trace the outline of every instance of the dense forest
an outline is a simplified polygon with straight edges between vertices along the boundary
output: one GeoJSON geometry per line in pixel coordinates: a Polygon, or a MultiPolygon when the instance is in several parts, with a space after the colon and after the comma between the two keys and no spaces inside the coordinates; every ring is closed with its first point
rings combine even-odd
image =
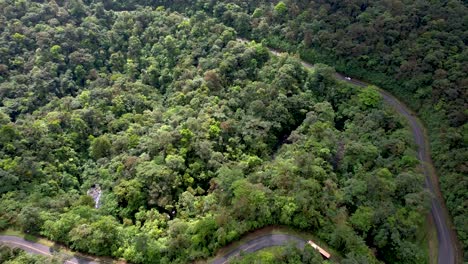
{"type": "MultiPolygon", "coordinates": [[[[337,70],[351,76],[361,78],[391,91],[418,112],[428,128],[433,159],[437,168],[443,195],[464,248],[464,252],[468,252],[468,192],[468,126],[467,122],[468,116],[468,9],[466,1],[454,0],[449,1],[361,0],[349,0],[345,1],[329,0],[300,1],[296,0],[274,1],[248,1],[230,0],[218,1],[202,0],[176,1],[152,1],[188,14],[201,10],[225,24],[234,28],[244,37],[257,40],[269,46],[299,54],[304,59],[314,63],[321,62],[334,66],[337,70]]],[[[134,8],[134,4],[121,3],[120,8],[134,8]]],[[[464,258],[468,262],[468,253],[464,258]]]]}
{"type": "MultiPolygon", "coordinates": [[[[42,1],[0,0],[0,229],[18,228],[27,233],[44,236],[81,252],[124,259],[134,263],[184,263],[210,257],[220,248],[252,230],[274,224],[291,226],[314,234],[343,255],[343,263],[426,263],[427,249],[420,236],[428,209],[428,193],[424,189],[424,179],[417,169],[418,162],[412,136],[401,118],[385,105],[374,87],[361,89],[333,79],[334,69],[320,63],[313,71],[304,68],[295,56],[273,57],[259,40],[245,43],[236,40],[239,35],[250,36],[255,31],[266,33],[267,44],[282,43],[289,49],[296,42],[275,37],[278,29],[286,29],[299,21],[288,4],[259,7],[209,2],[194,4],[191,12],[182,15],[154,0],[150,6],[137,7],[122,1],[42,1]],[[86,191],[98,184],[103,191],[98,210],[86,191]],[[269,23],[270,30],[256,29],[255,21],[269,23]],[[235,10],[230,21],[226,15],[231,8],[235,10]],[[266,7],[273,8],[270,20],[266,7]]],[[[462,126],[453,126],[451,151],[462,146],[456,132],[461,133],[462,126]]],[[[290,252],[283,257],[293,260],[299,257],[314,259],[316,254],[290,252]]],[[[450,156],[452,164],[462,164],[464,152],[458,151],[458,157],[450,156]]],[[[462,177],[462,172],[446,175],[445,188],[452,178],[462,177]]],[[[8,258],[28,258],[17,252],[6,252],[8,258]]],[[[451,201],[457,203],[465,190],[461,188],[451,201]]],[[[466,168],[446,165],[447,171],[466,168]]]]}

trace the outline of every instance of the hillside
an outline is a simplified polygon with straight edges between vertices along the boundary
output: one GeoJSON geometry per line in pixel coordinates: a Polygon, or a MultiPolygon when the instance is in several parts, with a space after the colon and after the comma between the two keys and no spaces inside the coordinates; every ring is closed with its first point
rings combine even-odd
{"type": "Polygon", "coordinates": [[[441,189],[465,252],[468,252],[468,212],[466,204],[468,197],[468,181],[466,176],[468,172],[468,127],[467,122],[468,110],[468,10],[466,1],[391,1],[383,0],[373,1],[359,0],[341,1],[325,0],[303,1],[259,1],[249,2],[232,0],[216,1],[194,0],[190,1],[172,1],[170,5],[164,1],[155,1],[190,15],[199,11],[206,12],[225,24],[233,27],[243,36],[263,43],[269,46],[299,54],[304,59],[312,63],[322,62],[332,66],[338,71],[350,76],[363,79],[378,85],[391,92],[411,106],[422,118],[428,129],[433,159],[440,178],[441,189]]]}
{"type": "MultiPolygon", "coordinates": [[[[237,40],[239,34],[250,36],[252,29],[248,10],[232,6],[247,22],[248,28],[211,17],[203,12],[187,12],[184,16],[155,2],[151,6],[137,7],[121,1],[25,1],[3,0],[0,4],[0,189],[0,228],[17,228],[31,234],[44,236],[81,252],[124,259],[134,263],[185,263],[210,257],[219,249],[250,231],[273,224],[289,226],[314,234],[343,256],[343,263],[424,263],[428,260],[426,243],[421,235],[428,209],[428,193],[424,189],[424,179],[417,167],[416,149],[405,121],[385,105],[374,87],[360,88],[335,80],[333,68],[320,64],[313,70],[305,69],[297,58],[291,56],[273,57],[264,45],[254,42],[243,43],[237,40]],[[98,209],[86,192],[97,184],[103,192],[98,209]]],[[[226,13],[208,5],[194,4],[193,9],[202,9],[226,13]]],[[[272,23],[271,31],[289,21],[295,21],[293,17],[272,23]]],[[[296,43],[284,41],[290,50],[296,43]]]]}

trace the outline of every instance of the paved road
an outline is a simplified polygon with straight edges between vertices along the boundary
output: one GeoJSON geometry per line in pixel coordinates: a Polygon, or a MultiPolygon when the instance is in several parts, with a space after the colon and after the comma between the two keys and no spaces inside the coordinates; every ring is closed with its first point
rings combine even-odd
{"type": "Polygon", "coordinates": [[[292,242],[296,244],[296,246],[302,249],[308,241],[295,236],[282,234],[272,234],[270,235],[264,235],[247,242],[243,244],[237,248],[226,254],[222,257],[215,259],[211,264],[223,264],[228,263],[229,259],[240,254],[242,252],[249,253],[257,251],[267,247],[285,245],[292,242]]]}
{"type": "MultiPolygon", "coordinates": [[[[417,117],[402,103],[390,93],[379,89],[384,101],[395,109],[399,113],[408,120],[416,143],[418,147],[418,159],[420,160],[423,172],[426,177],[425,182],[432,195],[431,202],[431,214],[434,220],[436,226],[438,241],[438,264],[453,264],[461,261],[456,250],[457,246],[457,241],[456,234],[449,227],[450,220],[440,192],[437,177],[434,173],[432,161],[431,161],[429,148],[425,140],[426,136],[425,131],[417,117]]],[[[242,251],[249,252],[253,252],[263,248],[287,243],[287,241],[296,239],[298,238],[286,235],[272,235],[253,240],[240,246],[224,256],[214,260],[214,264],[226,263],[228,258],[232,256],[237,255],[242,251]]],[[[343,75],[336,72],[335,78],[358,86],[365,87],[370,84],[354,79],[348,79],[343,75]]],[[[307,68],[314,68],[312,64],[302,61],[302,65],[307,68]]],[[[270,52],[276,56],[280,56],[280,52],[270,49],[270,52]]],[[[238,41],[247,42],[247,40],[238,38],[238,41]]]]}
{"type": "MultiPolygon", "coordinates": [[[[456,234],[449,227],[449,221],[447,209],[445,208],[443,199],[441,197],[439,186],[437,181],[437,177],[434,173],[432,161],[431,161],[429,148],[426,142],[426,136],[424,132],[425,131],[417,117],[413,113],[412,111],[392,95],[385,91],[378,89],[385,102],[391,106],[404,117],[405,117],[410,125],[415,142],[418,147],[418,158],[421,163],[422,170],[425,176],[425,182],[426,186],[432,195],[431,200],[431,214],[436,226],[438,241],[438,264],[450,264],[458,262],[456,249],[457,247],[457,241],[456,234]]],[[[336,78],[343,80],[362,87],[368,86],[370,84],[357,80],[346,80],[344,75],[337,73],[336,78]]]]}
{"type": "MultiPolygon", "coordinates": [[[[41,244],[28,241],[22,238],[11,236],[0,236],[0,244],[4,244],[15,248],[19,248],[24,250],[30,253],[42,255],[52,257],[54,254],[54,250],[47,246],[41,244]]],[[[86,258],[74,256],[70,256],[70,258],[64,263],[69,264],[97,264],[99,263],[86,258]]]]}
{"type": "MultiPolygon", "coordinates": [[[[431,203],[431,214],[434,220],[436,227],[439,245],[438,252],[438,264],[452,264],[460,261],[457,257],[457,239],[455,233],[447,226],[450,222],[440,191],[437,181],[437,177],[434,173],[432,162],[430,158],[429,148],[426,143],[424,129],[416,116],[402,103],[388,92],[379,89],[379,91],[385,101],[403,116],[407,119],[411,127],[415,141],[418,146],[418,155],[426,180],[426,185],[432,194],[431,203]]],[[[303,247],[306,241],[294,236],[286,235],[267,235],[259,237],[240,246],[224,256],[213,261],[214,264],[226,263],[230,257],[240,254],[241,251],[248,252],[253,252],[263,248],[272,246],[283,245],[291,241],[297,242],[299,246],[303,247]]],[[[4,243],[10,245],[21,248],[29,252],[48,256],[52,256],[52,249],[51,248],[16,237],[6,236],[0,236],[0,243],[4,243]]],[[[367,83],[357,80],[346,80],[344,75],[337,73],[335,77],[341,80],[363,87],[367,86],[367,83]]],[[[84,258],[74,257],[69,260],[65,263],[72,264],[97,263],[84,258]]],[[[303,65],[308,68],[314,68],[310,63],[302,62],[303,65]]],[[[270,50],[275,56],[280,55],[276,50],[270,50]]],[[[245,42],[242,38],[238,40],[245,42]]]]}

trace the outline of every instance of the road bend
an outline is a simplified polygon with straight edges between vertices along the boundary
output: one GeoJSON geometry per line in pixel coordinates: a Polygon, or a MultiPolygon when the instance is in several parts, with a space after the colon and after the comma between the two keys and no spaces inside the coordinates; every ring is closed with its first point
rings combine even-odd
{"type": "MultiPolygon", "coordinates": [[[[459,255],[457,238],[455,233],[450,227],[450,219],[441,194],[437,178],[430,156],[430,151],[427,142],[424,128],[413,112],[395,97],[386,91],[379,89],[379,92],[386,103],[392,107],[408,121],[415,141],[418,147],[418,158],[421,163],[422,172],[424,173],[426,186],[432,195],[431,200],[431,212],[437,231],[438,245],[438,264],[454,264],[462,261],[459,255]]],[[[281,234],[271,234],[258,237],[239,246],[235,249],[223,256],[214,260],[212,264],[223,264],[228,262],[231,257],[238,255],[242,252],[251,253],[267,247],[283,245],[290,243],[295,243],[299,247],[304,247],[306,241],[300,238],[291,235],[281,234]]],[[[31,253],[49,256],[53,256],[53,250],[52,248],[17,237],[9,236],[0,236],[0,243],[19,248],[31,253]]],[[[99,263],[92,260],[76,256],[72,256],[65,262],[68,264],[92,264],[99,263]]],[[[365,87],[370,84],[358,80],[347,78],[343,74],[336,73],[335,78],[358,86],[365,87]]],[[[303,61],[302,64],[307,68],[312,68],[315,66],[303,61]]],[[[277,56],[281,55],[278,51],[270,49],[271,53],[277,56]]],[[[245,38],[238,41],[246,42],[245,38]]]]}
{"type": "MultiPolygon", "coordinates": [[[[418,147],[418,158],[421,164],[421,169],[425,177],[425,184],[431,194],[431,215],[434,221],[437,233],[438,243],[438,264],[455,264],[461,262],[460,251],[458,249],[458,242],[455,231],[450,228],[451,224],[449,215],[444,203],[440,190],[437,177],[430,155],[429,146],[426,139],[425,129],[415,114],[404,104],[388,92],[378,89],[384,101],[393,108],[407,120],[410,126],[415,142],[418,147]]],[[[296,237],[285,235],[272,235],[260,238],[246,243],[240,246],[221,258],[215,259],[214,263],[218,264],[227,262],[228,258],[238,254],[243,251],[248,252],[252,252],[270,246],[274,246],[281,242],[284,244],[290,239],[297,239],[296,237]],[[277,236],[274,240],[272,236],[277,236]]],[[[334,77],[339,80],[362,87],[365,87],[371,84],[358,80],[349,78],[342,74],[336,73],[334,77]]],[[[313,65],[301,60],[302,65],[307,68],[313,69],[313,65]]],[[[281,56],[280,52],[276,50],[270,49],[271,53],[276,56],[281,56]]],[[[237,40],[244,43],[249,41],[245,39],[238,38],[237,40]]]]}
{"type": "Polygon", "coordinates": [[[213,260],[212,264],[223,264],[228,263],[230,259],[239,255],[242,253],[251,253],[268,247],[285,245],[290,243],[294,243],[297,247],[302,249],[308,241],[292,235],[280,234],[270,234],[268,235],[263,235],[244,243],[223,256],[213,260]]]}
{"type": "MultiPolygon", "coordinates": [[[[27,252],[34,254],[38,254],[43,255],[47,257],[52,257],[56,254],[56,250],[52,248],[35,242],[29,241],[19,237],[11,236],[0,236],[0,244],[4,244],[13,248],[19,248],[27,252]]],[[[100,263],[84,257],[74,256],[68,256],[69,258],[63,263],[70,264],[96,264],[100,263]]]]}
{"type": "MultiPolygon", "coordinates": [[[[421,164],[422,171],[425,176],[425,183],[427,188],[431,194],[431,215],[434,221],[436,227],[438,242],[438,259],[437,263],[442,264],[454,264],[460,262],[461,258],[459,257],[457,252],[458,244],[457,238],[455,233],[450,227],[450,219],[439,188],[438,179],[431,160],[429,147],[426,138],[425,130],[417,117],[409,108],[388,92],[378,89],[384,101],[393,108],[408,121],[416,144],[418,147],[418,158],[421,164]]],[[[337,73],[335,76],[336,78],[358,86],[365,87],[370,84],[357,80],[347,79],[344,75],[337,73]]]]}

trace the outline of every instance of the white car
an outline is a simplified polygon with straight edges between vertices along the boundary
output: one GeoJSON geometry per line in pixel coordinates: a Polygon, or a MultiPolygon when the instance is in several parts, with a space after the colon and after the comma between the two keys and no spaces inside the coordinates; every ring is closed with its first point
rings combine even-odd
{"type": "Polygon", "coordinates": [[[344,78],[344,79],[350,81],[351,79],[351,78],[347,76],[345,77],[344,78]]]}

